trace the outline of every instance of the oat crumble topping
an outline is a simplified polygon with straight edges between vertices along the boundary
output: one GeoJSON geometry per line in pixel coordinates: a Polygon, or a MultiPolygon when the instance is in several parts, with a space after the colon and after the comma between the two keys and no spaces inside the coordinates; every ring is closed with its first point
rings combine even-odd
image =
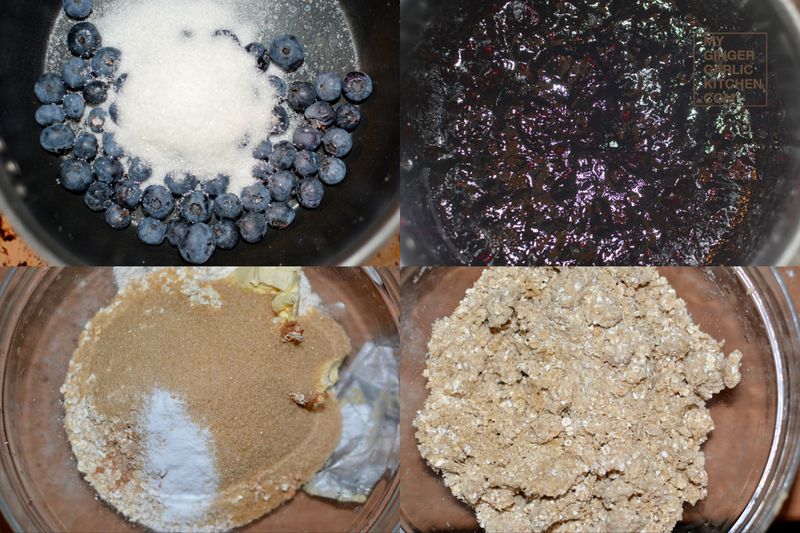
{"type": "Polygon", "coordinates": [[[705,497],[708,480],[701,446],[714,426],[705,401],[740,382],[740,351],[724,355],[721,343],[699,329],[669,283],[655,269],[637,268],[487,269],[453,314],[434,323],[426,369],[429,395],[415,422],[419,451],[456,497],[473,507],[481,526],[489,531],[670,531],[681,518],[685,501],[692,505],[705,497]]]}

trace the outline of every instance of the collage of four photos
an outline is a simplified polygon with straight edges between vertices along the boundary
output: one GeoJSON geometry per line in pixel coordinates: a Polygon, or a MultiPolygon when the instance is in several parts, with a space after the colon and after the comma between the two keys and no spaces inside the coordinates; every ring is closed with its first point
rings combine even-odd
{"type": "Polygon", "coordinates": [[[0,532],[525,533],[784,532],[800,524],[800,33],[799,0],[0,0],[0,364],[0,532]]]}

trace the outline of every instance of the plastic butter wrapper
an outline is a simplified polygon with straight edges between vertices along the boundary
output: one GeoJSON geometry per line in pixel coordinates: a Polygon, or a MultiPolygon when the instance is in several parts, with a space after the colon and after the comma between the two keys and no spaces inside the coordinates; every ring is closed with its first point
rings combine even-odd
{"type": "Polygon", "coordinates": [[[276,315],[285,320],[295,320],[298,314],[301,273],[301,267],[237,267],[230,277],[243,286],[260,293],[273,295],[272,307],[276,315]]]}
{"type": "Polygon", "coordinates": [[[310,494],[346,502],[364,503],[380,478],[397,467],[399,450],[399,382],[398,365],[393,348],[367,342],[342,370],[339,381],[335,387],[342,416],[342,434],[333,453],[320,471],[303,487],[310,494]]]}

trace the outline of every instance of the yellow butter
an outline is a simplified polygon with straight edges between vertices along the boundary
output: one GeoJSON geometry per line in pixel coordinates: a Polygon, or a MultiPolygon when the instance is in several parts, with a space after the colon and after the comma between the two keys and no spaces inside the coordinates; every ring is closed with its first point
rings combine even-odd
{"type": "Polygon", "coordinates": [[[260,293],[273,295],[274,299],[272,303],[273,310],[277,316],[285,320],[295,320],[298,315],[301,267],[239,267],[231,274],[231,278],[244,287],[260,293]]]}

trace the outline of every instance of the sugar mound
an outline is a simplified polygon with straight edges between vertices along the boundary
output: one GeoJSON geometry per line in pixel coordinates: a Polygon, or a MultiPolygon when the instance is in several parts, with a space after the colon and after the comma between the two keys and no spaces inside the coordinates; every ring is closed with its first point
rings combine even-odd
{"type": "Polygon", "coordinates": [[[231,178],[229,191],[236,193],[256,181],[252,176],[252,146],[267,138],[275,120],[272,111],[278,100],[266,74],[257,68],[255,59],[228,36],[214,36],[215,31],[223,29],[233,31],[245,45],[257,38],[257,30],[237,18],[234,8],[209,0],[142,0],[119,3],[96,23],[106,45],[121,49],[122,57],[119,74],[128,74],[127,78],[118,96],[110,91],[109,105],[116,103],[119,115],[119,126],[107,125],[128,155],[140,157],[153,167],[153,177],[145,184],[162,183],[169,172],[190,172],[203,181],[224,174],[231,178]]]}

